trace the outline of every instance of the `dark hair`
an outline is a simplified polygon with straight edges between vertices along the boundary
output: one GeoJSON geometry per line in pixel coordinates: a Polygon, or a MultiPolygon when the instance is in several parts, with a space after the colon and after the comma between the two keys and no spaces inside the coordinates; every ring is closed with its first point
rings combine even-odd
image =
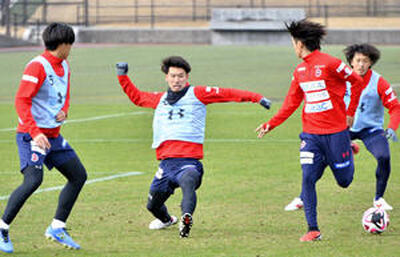
{"type": "Polygon", "coordinates": [[[42,36],[45,46],[47,50],[56,50],[58,46],[64,43],[67,44],[73,44],[75,40],[75,35],[73,29],[68,25],[64,23],[51,23],[51,24],[47,26],[43,32],[42,36]]]}
{"type": "Polygon", "coordinates": [[[171,67],[176,67],[184,69],[187,74],[190,73],[191,69],[191,67],[189,63],[186,60],[179,56],[171,56],[166,58],[162,61],[161,70],[164,72],[162,73],[168,74],[170,66],[171,67]]]}
{"type": "Polygon", "coordinates": [[[318,23],[313,22],[303,19],[299,21],[293,21],[289,23],[284,23],[287,29],[291,35],[295,40],[300,40],[305,46],[309,51],[320,50],[320,45],[322,38],[326,35],[326,31],[324,26],[318,23]]]}
{"type": "Polygon", "coordinates": [[[344,53],[349,64],[351,65],[351,63],[356,53],[360,53],[368,57],[371,61],[371,66],[372,66],[379,60],[380,56],[380,51],[374,46],[369,44],[363,43],[365,44],[354,44],[347,47],[343,50],[344,53]]]}

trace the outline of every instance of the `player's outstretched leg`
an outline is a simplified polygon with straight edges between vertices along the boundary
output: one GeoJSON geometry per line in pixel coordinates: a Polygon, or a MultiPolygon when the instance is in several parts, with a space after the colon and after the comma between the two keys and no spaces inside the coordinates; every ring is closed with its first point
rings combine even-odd
{"type": "Polygon", "coordinates": [[[167,193],[150,191],[148,199],[147,208],[156,218],[156,219],[152,221],[149,225],[149,229],[153,230],[157,230],[166,228],[177,223],[178,219],[174,216],[170,216],[168,212],[167,208],[164,203],[169,198],[170,194],[171,193],[167,193]]]}
{"type": "Polygon", "coordinates": [[[391,210],[394,208],[388,204],[383,197],[386,190],[387,184],[391,171],[390,154],[390,150],[388,140],[384,137],[383,133],[376,133],[378,134],[373,134],[363,140],[367,148],[375,158],[377,162],[376,175],[376,192],[375,197],[373,203],[374,206],[386,210],[391,210]]]}
{"type": "Polygon", "coordinates": [[[40,185],[43,179],[43,169],[32,166],[27,166],[22,172],[24,176],[23,182],[11,195],[1,220],[0,221],[0,250],[4,252],[11,253],[13,252],[13,246],[11,241],[9,237],[9,226],[16,216],[26,201],[40,185]]]}

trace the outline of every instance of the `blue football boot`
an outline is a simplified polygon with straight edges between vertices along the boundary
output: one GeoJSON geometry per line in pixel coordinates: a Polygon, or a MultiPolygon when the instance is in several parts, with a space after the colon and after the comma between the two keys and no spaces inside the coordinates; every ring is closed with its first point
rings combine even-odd
{"type": "Polygon", "coordinates": [[[76,249],[76,250],[80,249],[80,245],[79,245],[73,241],[73,240],[65,228],[60,228],[54,229],[50,226],[49,226],[46,231],[45,234],[46,238],[47,238],[53,241],[57,242],[61,244],[67,248],[72,249],[76,249]]]}
{"type": "Polygon", "coordinates": [[[0,229],[0,250],[7,253],[12,253],[13,251],[13,246],[11,241],[9,237],[9,231],[4,229],[0,229]]]}

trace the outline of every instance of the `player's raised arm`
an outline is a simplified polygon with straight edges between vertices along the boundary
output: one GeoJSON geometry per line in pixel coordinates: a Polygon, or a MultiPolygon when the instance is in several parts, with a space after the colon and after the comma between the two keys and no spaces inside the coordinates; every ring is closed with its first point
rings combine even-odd
{"type": "Polygon", "coordinates": [[[119,83],[123,90],[132,102],[137,106],[151,108],[155,109],[159,103],[161,96],[165,93],[158,93],[144,92],[139,90],[130,79],[127,75],[129,67],[128,68],[128,63],[124,62],[120,62],[116,64],[116,67],[119,83]]]}
{"type": "Polygon", "coordinates": [[[257,93],[249,91],[230,88],[224,88],[214,87],[206,86],[208,87],[201,86],[197,86],[194,88],[194,92],[197,98],[204,104],[218,103],[229,102],[249,102],[258,103],[266,109],[270,109],[271,104],[270,100],[257,93]]]}

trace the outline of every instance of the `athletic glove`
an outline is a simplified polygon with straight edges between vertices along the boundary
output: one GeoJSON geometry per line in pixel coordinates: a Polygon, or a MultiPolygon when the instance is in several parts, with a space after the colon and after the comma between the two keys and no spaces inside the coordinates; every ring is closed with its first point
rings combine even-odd
{"type": "Polygon", "coordinates": [[[271,105],[271,101],[264,97],[260,100],[260,101],[259,103],[265,108],[269,110],[271,105]]]}
{"type": "Polygon", "coordinates": [[[396,133],[393,129],[389,128],[388,127],[385,131],[385,135],[388,140],[390,139],[394,142],[398,142],[398,139],[396,133]]]}
{"type": "Polygon", "coordinates": [[[118,75],[126,75],[128,71],[128,63],[126,62],[120,62],[116,64],[117,74],[118,75]]]}

